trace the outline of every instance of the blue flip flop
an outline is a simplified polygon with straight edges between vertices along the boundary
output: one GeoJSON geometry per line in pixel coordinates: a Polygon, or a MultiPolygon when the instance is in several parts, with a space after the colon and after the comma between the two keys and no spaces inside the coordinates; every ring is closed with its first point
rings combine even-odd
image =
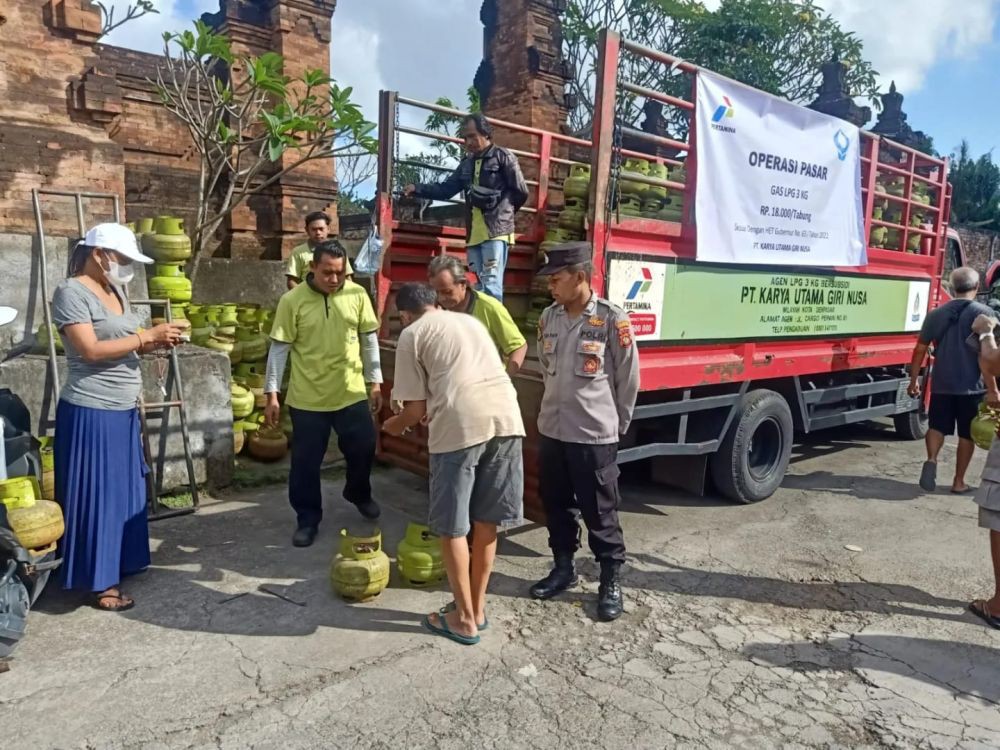
{"type": "MultiPolygon", "coordinates": [[[[457,608],[456,602],[452,601],[440,609],[438,614],[442,617],[445,613],[454,612],[457,608]]],[[[489,628],[489,622],[488,618],[484,616],[484,622],[476,625],[479,632],[483,632],[489,628]]]]}
{"type": "Polygon", "coordinates": [[[480,636],[465,636],[451,631],[444,616],[439,616],[440,627],[434,625],[430,619],[430,615],[426,615],[422,621],[423,626],[433,634],[449,639],[457,643],[470,646],[478,644],[480,640],[480,636]]]}

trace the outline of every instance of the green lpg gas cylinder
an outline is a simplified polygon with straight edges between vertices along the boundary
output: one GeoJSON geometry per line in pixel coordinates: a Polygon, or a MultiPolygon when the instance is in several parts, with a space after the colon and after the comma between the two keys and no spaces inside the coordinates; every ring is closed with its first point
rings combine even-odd
{"type": "Polygon", "coordinates": [[[390,571],[390,562],[382,547],[382,536],[379,530],[366,537],[349,535],[346,529],[342,529],[340,548],[332,563],[330,575],[332,587],[337,594],[348,601],[366,601],[380,594],[388,586],[390,571]]]}
{"type": "Polygon", "coordinates": [[[438,537],[430,532],[427,526],[414,523],[409,523],[404,538],[399,544],[396,555],[398,568],[405,581],[414,586],[427,586],[438,582],[445,577],[446,572],[438,537]]]}

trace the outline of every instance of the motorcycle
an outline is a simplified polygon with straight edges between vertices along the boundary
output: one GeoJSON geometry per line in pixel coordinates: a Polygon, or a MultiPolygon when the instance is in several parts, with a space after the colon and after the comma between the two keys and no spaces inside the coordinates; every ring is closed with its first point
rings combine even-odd
{"type": "MultiPolygon", "coordinates": [[[[51,574],[62,563],[56,551],[35,552],[22,546],[8,523],[6,506],[0,503],[0,672],[4,662],[24,635],[29,611],[43,590],[51,574]]],[[[30,414],[22,400],[8,389],[0,389],[0,478],[27,476],[41,477],[40,443],[31,433],[30,414]]],[[[12,308],[0,307],[0,325],[5,325],[13,320],[16,314],[12,308]]]]}

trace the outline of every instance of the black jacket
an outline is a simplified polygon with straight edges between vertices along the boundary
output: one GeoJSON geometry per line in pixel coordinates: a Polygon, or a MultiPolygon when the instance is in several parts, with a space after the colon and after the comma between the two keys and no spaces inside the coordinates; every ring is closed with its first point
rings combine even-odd
{"type": "Polygon", "coordinates": [[[476,160],[482,159],[479,186],[501,191],[501,198],[496,208],[484,212],[484,218],[491,237],[499,237],[514,233],[515,229],[514,217],[517,210],[521,208],[528,199],[528,189],[516,158],[509,150],[491,144],[483,154],[466,156],[451,175],[442,182],[434,185],[422,184],[416,186],[416,196],[433,200],[447,200],[461,191],[465,195],[467,238],[471,232],[472,218],[472,207],[469,197],[469,189],[473,186],[476,160]]]}

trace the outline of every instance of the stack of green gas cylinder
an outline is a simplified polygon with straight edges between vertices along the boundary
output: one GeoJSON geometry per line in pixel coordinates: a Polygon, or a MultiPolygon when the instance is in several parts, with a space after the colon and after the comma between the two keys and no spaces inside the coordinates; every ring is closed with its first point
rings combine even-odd
{"type": "Polygon", "coordinates": [[[650,185],[630,178],[630,174],[637,175],[680,183],[686,183],[686,173],[683,165],[673,167],[654,161],[637,158],[629,158],[624,162],[620,184],[620,197],[618,203],[618,211],[624,217],[647,218],[675,222],[682,222],[684,194],[679,191],[662,186],[650,185]]]}

